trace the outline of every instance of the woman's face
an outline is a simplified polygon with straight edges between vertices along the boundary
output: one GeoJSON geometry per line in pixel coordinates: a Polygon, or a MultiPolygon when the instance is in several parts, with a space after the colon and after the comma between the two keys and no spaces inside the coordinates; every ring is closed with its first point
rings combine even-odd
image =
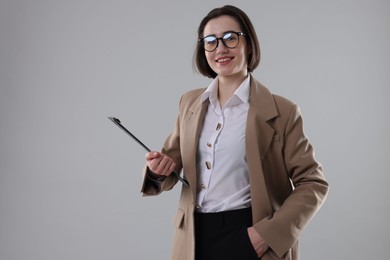
{"type": "MultiPolygon", "coordinates": [[[[223,44],[221,40],[218,40],[218,46],[215,50],[211,52],[205,51],[205,55],[209,65],[213,71],[217,73],[219,77],[245,77],[247,74],[247,50],[245,36],[240,36],[238,46],[234,48],[228,48],[223,44]]],[[[236,20],[229,16],[224,15],[217,18],[211,19],[205,26],[203,34],[204,36],[213,35],[218,38],[223,36],[227,32],[243,32],[236,20]]]]}

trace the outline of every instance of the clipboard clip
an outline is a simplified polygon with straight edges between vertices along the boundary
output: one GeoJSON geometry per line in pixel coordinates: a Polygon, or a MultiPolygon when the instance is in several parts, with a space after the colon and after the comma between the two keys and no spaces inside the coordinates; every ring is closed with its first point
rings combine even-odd
{"type": "MultiPolygon", "coordinates": [[[[116,125],[120,128],[126,133],[130,136],[140,145],[147,151],[150,152],[151,150],[142,142],[134,135],[127,129],[122,125],[120,120],[118,118],[114,117],[108,117],[109,121],[110,120],[116,125]]],[[[180,181],[186,186],[189,187],[189,184],[187,180],[183,179],[180,175],[180,174],[175,171],[173,171],[172,174],[180,181]]]]}

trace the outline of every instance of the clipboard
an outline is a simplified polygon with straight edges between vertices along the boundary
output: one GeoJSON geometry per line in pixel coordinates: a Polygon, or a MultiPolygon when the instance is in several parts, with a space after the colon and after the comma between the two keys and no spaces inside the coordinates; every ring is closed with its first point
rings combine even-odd
{"type": "MultiPolygon", "coordinates": [[[[140,145],[147,151],[150,152],[151,150],[142,142],[134,135],[127,129],[122,125],[120,120],[118,118],[114,117],[109,117],[107,118],[111,121],[126,133],[130,136],[140,145]]],[[[180,181],[186,186],[189,187],[189,184],[187,180],[183,179],[180,175],[180,174],[175,171],[173,171],[172,174],[180,181]]]]}

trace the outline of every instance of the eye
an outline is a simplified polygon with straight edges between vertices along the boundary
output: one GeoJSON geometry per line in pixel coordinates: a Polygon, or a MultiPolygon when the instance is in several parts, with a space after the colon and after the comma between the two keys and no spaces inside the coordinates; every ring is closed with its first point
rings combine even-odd
{"type": "Polygon", "coordinates": [[[229,42],[236,41],[237,39],[237,35],[236,35],[233,33],[226,33],[223,37],[223,38],[225,42],[229,42]]]}
{"type": "Polygon", "coordinates": [[[205,45],[215,45],[217,41],[216,37],[212,36],[207,36],[209,37],[205,37],[203,40],[205,45]]]}

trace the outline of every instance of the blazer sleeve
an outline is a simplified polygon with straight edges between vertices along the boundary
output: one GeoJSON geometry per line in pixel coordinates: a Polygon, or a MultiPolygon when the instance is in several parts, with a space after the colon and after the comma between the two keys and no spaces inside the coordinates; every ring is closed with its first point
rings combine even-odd
{"type": "Polygon", "coordinates": [[[328,191],[328,184],[324,177],[321,166],[314,157],[314,150],[303,130],[303,120],[299,109],[297,105],[293,105],[291,109],[284,128],[284,136],[283,157],[285,168],[294,188],[290,195],[284,201],[280,208],[275,211],[272,217],[266,218],[255,224],[255,228],[277,255],[281,257],[296,243],[303,229],[321,206],[326,198],[328,191]]]}
{"type": "MultiPolygon", "coordinates": [[[[173,130],[169,136],[166,139],[161,150],[162,153],[168,156],[173,159],[176,164],[175,171],[178,173],[180,173],[182,169],[182,165],[180,145],[180,112],[177,117],[175,125],[173,130]]],[[[159,195],[161,192],[171,190],[179,180],[173,175],[168,176],[164,181],[155,181],[148,178],[148,169],[145,164],[143,171],[143,181],[142,185],[141,192],[144,196],[148,196],[159,195]]],[[[180,106],[182,98],[181,98],[179,103],[179,107],[180,106]]]]}
{"type": "Polygon", "coordinates": [[[163,191],[172,189],[173,187],[177,182],[177,178],[172,175],[164,179],[166,180],[160,181],[151,179],[148,175],[148,168],[145,164],[145,166],[143,170],[143,180],[142,185],[141,192],[143,196],[151,196],[158,195],[163,192],[163,191]]]}

